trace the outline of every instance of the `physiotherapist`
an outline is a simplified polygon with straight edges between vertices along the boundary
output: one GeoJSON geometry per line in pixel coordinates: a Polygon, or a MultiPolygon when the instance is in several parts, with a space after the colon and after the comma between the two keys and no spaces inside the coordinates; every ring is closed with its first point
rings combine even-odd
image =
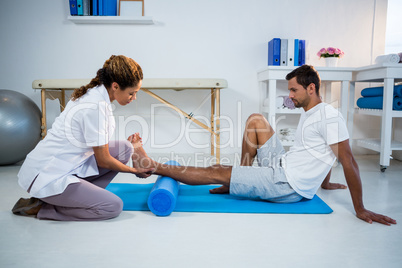
{"type": "Polygon", "coordinates": [[[118,56],[112,55],[104,64],[89,84],[74,90],[72,96],[65,109],[55,121],[45,138],[28,154],[18,174],[18,184],[31,195],[31,199],[20,198],[11,211],[16,215],[31,216],[41,219],[64,221],[77,221],[104,220],[116,217],[122,212],[123,202],[119,197],[104,189],[119,172],[132,173],[140,177],[148,177],[154,169],[137,169],[126,165],[129,161],[137,145],[141,145],[141,139],[137,133],[132,135],[126,140],[110,141],[114,132],[115,124],[111,103],[115,101],[124,106],[136,99],[136,95],[142,84],[143,75],[141,67],[132,59],[122,55],[118,56]]]}

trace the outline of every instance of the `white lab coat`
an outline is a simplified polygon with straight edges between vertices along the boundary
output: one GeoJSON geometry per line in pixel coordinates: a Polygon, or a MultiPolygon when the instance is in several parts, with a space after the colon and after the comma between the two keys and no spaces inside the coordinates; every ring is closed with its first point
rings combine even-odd
{"type": "Polygon", "coordinates": [[[92,147],[104,145],[109,142],[115,128],[115,120],[113,116],[109,95],[105,87],[102,85],[88,90],[88,92],[76,101],[69,101],[65,109],[55,121],[44,139],[40,141],[34,150],[28,154],[18,174],[19,184],[23,189],[28,190],[31,186],[30,195],[34,197],[41,198],[56,195],[62,193],[69,184],[79,182],[77,175],[80,177],[87,177],[99,174],[97,165],[92,147]]]}

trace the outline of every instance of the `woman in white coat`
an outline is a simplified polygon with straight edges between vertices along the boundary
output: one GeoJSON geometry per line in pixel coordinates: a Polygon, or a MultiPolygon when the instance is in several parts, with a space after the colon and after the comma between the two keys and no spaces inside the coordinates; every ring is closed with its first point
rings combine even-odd
{"type": "Polygon", "coordinates": [[[134,151],[134,144],[142,142],[137,134],[131,135],[128,140],[120,141],[109,141],[115,129],[115,122],[112,111],[111,103],[115,101],[124,106],[136,99],[136,94],[141,87],[143,76],[141,67],[131,58],[112,55],[104,64],[89,84],[75,90],[65,109],[56,120],[46,136],[26,158],[18,174],[20,186],[33,197],[26,199],[21,198],[12,210],[15,215],[34,215],[39,219],[44,219],[65,221],[72,220],[100,220],[109,219],[117,216],[121,213],[123,205],[121,198],[104,189],[119,172],[133,173],[141,177],[147,177],[153,171],[149,169],[137,169],[126,165],[134,151]]]}

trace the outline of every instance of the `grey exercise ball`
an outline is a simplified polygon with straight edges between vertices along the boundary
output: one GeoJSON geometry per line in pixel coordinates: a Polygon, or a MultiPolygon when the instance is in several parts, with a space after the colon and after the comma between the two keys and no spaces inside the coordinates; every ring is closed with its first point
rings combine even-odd
{"type": "Polygon", "coordinates": [[[28,97],[18,92],[10,90],[0,90],[0,165],[7,165],[14,164],[24,159],[29,152],[34,149],[41,137],[41,112],[37,105],[28,97]]]}

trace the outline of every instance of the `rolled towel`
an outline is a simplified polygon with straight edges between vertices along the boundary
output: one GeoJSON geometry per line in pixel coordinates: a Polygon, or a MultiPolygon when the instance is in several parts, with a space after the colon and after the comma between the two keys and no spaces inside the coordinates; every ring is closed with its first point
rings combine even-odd
{"type": "Polygon", "coordinates": [[[399,55],[397,54],[386,54],[388,55],[383,55],[377,56],[375,62],[376,64],[389,63],[399,63],[401,59],[399,55]]]}
{"type": "MultiPolygon", "coordinates": [[[[364,97],[368,97],[383,96],[383,93],[384,87],[372,87],[370,88],[366,88],[361,91],[361,95],[364,97]]],[[[394,86],[394,93],[393,91],[394,96],[401,97],[402,99],[402,85],[398,85],[394,86]]]]}
{"type": "Polygon", "coordinates": [[[402,110],[402,98],[400,97],[394,97],[393,105],[393,109],[396,110],[402,110]]]}
{"type": "Polygon", "coordinates": [[[383,87],[372,87],[370,88],[366,88],[361,91],[361,95],[364,97],[370,97],[383,96],[383,87]]]}
{"type": "Polygon", "coordinates": [[[394,96],[396,96],[402,98],[402,85],[396,85],[398,86],[394,86],[394,96]]]}
{"type": "Polygon", "coordinates": [[[285,96],[283,100],[283,102],[284,106],[290,109],[294,109],[296,108],[293,101],[287,96],[285,96]]]}
{"type": "MultiPolygon", "coordinates": [[[[147,203],[150,210],[157,216],[167,216],[171,214],[175,207],[178,194],[179,190],[179,182],[169,177],[163,176],[159,176],[154,185],[149,195],[147,203]]],[[[180,164],[175,161],[169,161],[164,164],[178,166],[180,164]]]]}
{"type": "MultiPolygon", "coordinates": [[[[275,107],[278,108],[283,108],[283,98],[281,97],[277,97],[275,101],[275,107]]],[[[269,98],[266,98],[263,103],[263,106],[268,107],[269,107],[269,98]]]]}
{"type": "MultiPolygon", "coordinates": [[[[379,96],[375,97],[363,97],[358,99],[357,101],[357,105],[359,108],[368,109],[382,109],[383,107],[383,96],[379,96]]],[[[402,98],[395,96],[394,95],[393,102],[393,110],[402,110],[402,98]]]]}
{"type": "Polygon", "coordinates": [[[276,108],[283,108],[283,96],[280,96],[276,98],[276,108]]]}

